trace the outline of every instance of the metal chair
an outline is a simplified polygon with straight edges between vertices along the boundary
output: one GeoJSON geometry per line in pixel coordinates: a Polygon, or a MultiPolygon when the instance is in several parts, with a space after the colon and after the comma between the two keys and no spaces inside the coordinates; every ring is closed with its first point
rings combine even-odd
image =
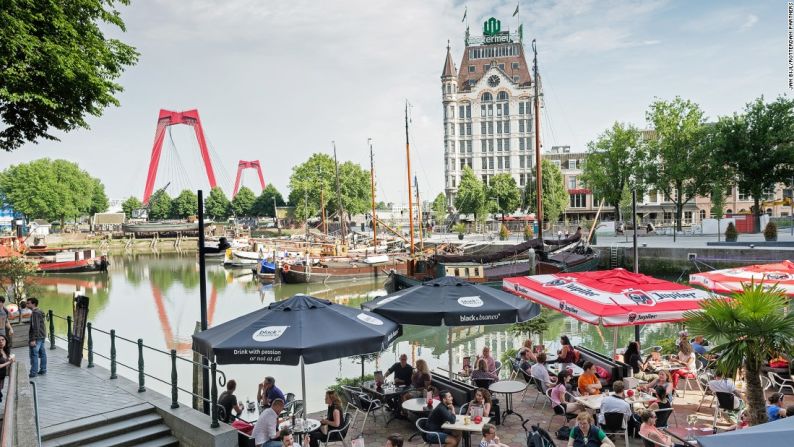
{"type": "Polygon", "coordinates": [[[294,399],[286,404],[279,417],[290,418],[294,415],[297,417],[304,417],[304,407],[303,400],[299,399],[294,399]]]}
{"type": "Polygon", "coordinates": [[[557,416],[563,416],[565,419],[566,425],[572,420],[577,418],[578,414],[574,413],[567,413],[566,408],[561,405],[555,405],[551,398],[551,388],[544,395],[544,409],[545,407],[545,403],[548,402],[552,408],[554,414],[550,417],[547,428],[548,430],[551,426],[551,421],[557,416]]]}
{"type": "Polygon", "coordinates": [[[347,412],[344,414],[342,426],[337,429],[329,431],[323,442],[323,446],[327,447],[328,443],[333,442],[339,442],[341,441],[344,446],[347,447],[346,437],[350,427],[352,424],[352,416],[347,412]]]}
{"type": "Polygon", "coordinates": [[[627,425],[624,413],[614,412],[604,413],[604,422],[601,427],[605,434],[623,435],[625,440],[625,445],[629,447],[629,441],[627,425]]]}
{"type": "MultiPolygon", "coordinates": [[[[542,381],[536,380],[533,376],[532,380],[534,383],[538,393],[534,402],[533,403],[533,408],[534,408],[536,404],[539,397],[539,396],[544,395],[548,395],[546,394],[550,392],[550,389],[548,389],[544,390],[543,386],[541,382],[542,381]]],[[[544,399],[544,404],[542,408],[545,409],[546,402],[544,399]]]]}
{"type": "Polygon", "coordinates": [[[640,437],[643,441],[643,447],[666,447],[666,445],[652,440],[641,434],[639,434],[640,437]]]}
{"type": "Polygon", "coordinates": [[[783,393],[783,389],[785,388],[791,391],[792,394],[794,394],[794,380],[790,379],[785,379],[776,373],[769,371],[767,373],[771,386],[777,388],[778,393],[783,393]]]}
{"type": "Polygon", "coordinates": [[[660,408],[654,411],[656,415],[656,422],[655,426],[658,428],[664,428],[668,427],[669,417],[673,416],[676,426],[678,425],[677,421],[674,415],[674,410],[671,406],[670,408],[660,408]]]}
{"type": "Polygon", "coordinates": [[[683,398],[685,397],[687,388],[694,392],[694,388],[691,386],[690,381],[694,379],[694,381],[697,386],[699,391],[703,394],[703,390],[697,376],[701,373],[701,369],[696,362],[696,367],[694,371],[689,372],[685,375],[680,378],[684,380],[683,398]]]}
{"type": "Polygon", "coordinates": [[[708,372],[706,371],[698,375],[698,380],[702,389],[704,390],[703,395],[699,404],[695,412],[699,412],[707,396],[713,397],[709,403],[709,407],[713,406],[714,398],[714,394],[707,383],[714,377],[708,372]]]}
{"type": "Polygon", "coordinates": [[[465,402],[467,403],[462,404],[459,409],[459,415],[466,415],[468,410],[469,404],[469,402],[465,402]]]}
{"type": "Polygon", "coordinates": [[[421,434],[422,438],[426,443],[431,444],[436,444],[440,447],[442,447],[441,439],[438,432],[432,431],[427,430],[426,425],[428,418],[425,417],[417,419],[416,424],[417,428],[421,434]]]}
{"type": "Polygon", "coordinates": [[[496,360],[495,363],[495,369],[493,373],[497,376],[495,377],[499,377],[500,372],[502,367],[503,366],[501,361],[496,360]]]}
{"type": "Polygon", "coordinates": [[[295,398],[295,394],[293,393],[287,393],[285,396],[285,404],[290,402],[294,400],[295,398]]]}
{"type": "Polygon", "coordinates": [[[716,399],[718,403],[714,410],[713,419],[713,426],[716,427],[717,419],[720,414],[724,412],[730,412],[737,413],[737,421],[740,420],[741,413],[740,409],[742,405],[740,399],[739,406],[735,405],[735,394],[724,392],[716,392],[716,399]]]}
{"type": "Polygon", "coordinates": [[[478,388],[480,388],[489,389],[490,385],[494,383],[496,379],[488,378],[472,378],[472,383],[478,388]]]}

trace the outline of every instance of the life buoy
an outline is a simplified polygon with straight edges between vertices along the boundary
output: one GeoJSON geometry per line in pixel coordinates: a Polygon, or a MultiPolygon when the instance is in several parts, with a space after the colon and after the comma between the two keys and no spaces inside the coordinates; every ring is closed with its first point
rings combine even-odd
{"type": "Polygon", "coordinates": [[[290,271],[290,265],[288,264],[284,264],[282,267],[282,271],[286,273],[290,271]]]}

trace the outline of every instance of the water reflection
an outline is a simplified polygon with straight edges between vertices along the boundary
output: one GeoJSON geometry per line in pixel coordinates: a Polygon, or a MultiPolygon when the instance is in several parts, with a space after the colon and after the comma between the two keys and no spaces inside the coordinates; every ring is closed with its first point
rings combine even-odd
{"type": "MultiPolygon", "coordinates": [[[[147,345],[166,350],[176,349],[181,356],[191,357],[191,336],[200,317],[199,305],[198,266],[195,254],[173,255],[136,254],[111,256],[111,271],[103,275],[45,277],[41,279],[41,307],[64,316],[70,314],[73,292],[80,291],[90,297],[89,319],[97,329],[115,329],[119,335],[132,339],[142,338],[147,345]]],[[[261,285],[245,270],[225,270],[220,264],[207,264],[208,320],[210,325],[224,322],[299,293],[310,295],[357,308],[362,302],[384,294],[381,281],[359,281],[329,286],[321,284],[261,285]]],[[[407,353],[412,363],[419,358],[425,359],[431,368],[447,368],[447,327],[405,326],[403,336],[379,356],[366,359],[364,367],[367,372],[387,368],[402,353],[407,353]]],[[[506,325],[452,327],[452,352],[454,365],[461,365],[463,357],[477,354],[487,344],[496,356],[521,345],[523,337],[508,332],[506,325]]],[[[613,330],[578,322],[552,312],[548,330],[542,335],[545,341],[553,343],[563,334],[569,335],[574,344],[586,346],[602,352],[610,352],[613,345],[613,330]]],[[[274,365],[222,365],[228,377],[237,379],[240,399],[255,396],[256,384],[266,375],[276,376],[282,389],[294,392],[301,387],[294,367],[274,365]]],[[[310,411],[322,407],[322,391],[334,382],[335,377],[361,374],[360,359],[342,359],[307,366],[310,411]]],[[[165,379],[170,378],[170,362],[162,355],[147,351],[146,372],[165,379]]],[[[675,325],[655,325],[643,329],[644,346],[656,345],[660,339],[674,336],[675,325]]],[[[131,365],[137,364],[137,351],[134,345],[118,343],[118,360],[131,365]]],[[[191,370],[185,361],[179,367],[180,383],[185,389],[190,387],[191,370]]],[[[95,333],[94,340],[96,352],[109,353],[108,338],[95,333]]],[[[633,336],[632,327],[619,330],[619,346],[625,346],[633,336]]],[[[56,333],[65,338],[66,323],[56,319],[56,333]]],[[[146,384],[162,392],[169,393],[160,383],[146,384]]],[[[119,372],[135,379],[133,372],[121,368],[119,372]]],[[[187,402],[187,395],[180,398],[187,402]]]]}

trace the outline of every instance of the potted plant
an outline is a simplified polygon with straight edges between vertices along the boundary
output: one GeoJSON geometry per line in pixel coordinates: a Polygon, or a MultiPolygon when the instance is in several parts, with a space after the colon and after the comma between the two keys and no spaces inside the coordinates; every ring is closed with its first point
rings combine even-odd
{"type": "Polygon", "coordinates": [[[525,241],[528,241],[534,238],[534,231],[532,226],[528,224],[526,224],[523,231],[525,241]]]}
{"type": "Polygon", "coordinates": [[[766,225],[766,226],[763,233],[766,241],[777,241],[777,228],[775,223],[771,221],[766,225]]]}
{"type": "Polygon", "coordinates": [[[459,224],[455,224],[452,228],[452,231],[458,234],[458,238],[459,240],[463,240],[465,231],[465,225],[462,223],[457,223],[459,224]]]}
{"type": "Polygon", "coordinates": [[[728,226],[725,232],[725,237],[727,242],[736,242],[738,238],[738,233],[735,226],[733,222],[729,222],[728,226]]]}
{"type": "Polygon", "coordinates": [[[510,233],[506,226],[502,224],[499,231],[499,236],[500,240],[507,240],[509,237],[510,233]]]}

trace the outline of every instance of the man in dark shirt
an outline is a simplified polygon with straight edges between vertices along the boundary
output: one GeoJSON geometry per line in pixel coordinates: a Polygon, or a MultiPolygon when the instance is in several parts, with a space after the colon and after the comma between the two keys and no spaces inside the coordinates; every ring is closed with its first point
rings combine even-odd
{"type": "Polygon", "coordinates": [[[444,390],[439,393],[441,403],[434,408],[427,419],[426,426],[427,430],[433,432],[437,432],[440,439],[436,440],[436,435],[426,435],[425,441],[431,444],[443,443],[448,447],[454,447],[458,445],[459,441],[458,437],[454,434],[442,430],[442,425],[447,422],[454,423],[456,420],[453,398],[449,391],[444,390]]]}
{"type": "Polygon", "coordinates": [[[257,398],[263,408],[269,408],[275,399],[281,399],[282,401],[286,401],[284,393],[279,388],[275,386],[275,379],[269,375],[263,382],[259,384],[257,398]]]}
{"type": "Polygon", "coordinates": [[[402,354],[399,359],[399,362],[395,363],[385,372],[385,377],[387,377],[394,372],[394,383],[397,385],[406,385],[411,383],[411,379],[413,372],[413,366],[407,363],[407,354],[402,354]]]}
{"type": "Polygon", "coordinates": [[[223,422],[228,423],[232,422],[232,410],[235,410],[235,415],[239,416],[242,411],[242,406],[238,402],[234,392],[236,388],[236,381],[232,379],[227,382],[226,390],[222,392],[218,399],[218,403],[224,410],[221,418],[223,422]]]}
{"type": "Polygon", "coordinates": [[[37,376],[46,374],[47,370],[47,356],[45,344],[47,331],[44,314],[38,307],[38,299],[33,297],[27,300],[27,308],[32,311],[30,320],[29,339],[29,351],[31,366],[29,377],[33,378],[37,376]]]}

